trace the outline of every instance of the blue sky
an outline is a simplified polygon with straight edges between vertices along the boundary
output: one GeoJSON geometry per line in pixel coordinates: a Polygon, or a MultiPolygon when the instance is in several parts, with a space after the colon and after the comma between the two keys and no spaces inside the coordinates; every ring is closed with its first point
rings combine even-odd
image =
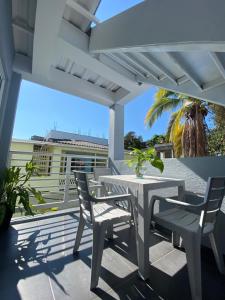
{"type": "MultiPolygon", "coordinates": [[[[44,136],[49,130],[54,129],[71,132],[77,132],[83,134],[87,134],[102,137],[108,137],[109,118],[109,113],[108,108],[86,100],[66,94],[29,82],[23,81],[21,85],[15,122],[13,136],[15,138],[28,139],[33,135],[39,135],[44,136]]],[[[163,115],[159,121],[150,129],[146,128],[144,121],[145,116],[154,99],[155,88],[151,88],[149,91],[131,101],[125,108],[125,134],[129,131],[135,131],[138,135],[142,135],[144,139],[149,139],[152,135],[164,133],[168,124],[169,114],[163,115]]],[[[104,20],[109,18],[116,14],[142,1],[134,0],[125,1],[117,0],[103,0],[98,10],[97,15],[100,20],[104,20]]]]}

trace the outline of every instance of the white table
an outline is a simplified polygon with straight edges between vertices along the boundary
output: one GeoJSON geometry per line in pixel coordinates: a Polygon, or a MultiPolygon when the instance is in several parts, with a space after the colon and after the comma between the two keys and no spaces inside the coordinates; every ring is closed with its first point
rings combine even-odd
{"type": "Polygon", "coordinates": [[[151,176],[145,176],[142,178],[136,178],[136,175],[111,175],[109,176],[100,176],[99,179],[100,182],[105,183],[121,186],[128,189],[133,194],[135,209],[135,216],[138,225],[137,232],[137,250],[138,260],[139,274],[143,279],[147,279],[149,275],[149,236],[150,218],[149,205],[151,197],[154,193],[151,191],[158,189],[174,187],[178,187],[178,198],[181,202],[184,196],[185,184],[184,180],[172,178],[167,178],[151,176]]]}

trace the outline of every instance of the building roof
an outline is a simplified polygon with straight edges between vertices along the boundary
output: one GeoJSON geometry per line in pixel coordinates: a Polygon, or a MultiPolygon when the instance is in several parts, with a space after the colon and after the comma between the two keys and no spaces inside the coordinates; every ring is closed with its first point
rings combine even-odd
{"type": "Polygon", "coordinates": [[[107,145],[103,145],[90,142],[86,141],[78,141],[80,140],[72,141],[64,141],[62,140],[57,142],[60,144],[63,144],[77,146],[83,148],[92,148],[104,150],[108,150],[108,146],[107,145]]]}
{"type": "Polygon", "coordinates": [[[47,135],[45,138],[46,141],[64,141],[68,140],[73,141],[82,141],[91,143],[96,144],[108,146],[108,140],[104,138],[95,137],[91,136],[78,134],[60,131],[55,130],[51,130],[47,135]]]}
{"type": "Polygon", "coordinates": [[[38,145],[45,145],[57,147],[63,147],[64,144],[66,148],[67,147],[68,147],[72,149],[80,149],[97,150],[108,151],[108,146],[104,145],[102,145],[85,141],[66,141],[50,142],[45,141],[29,140],[12,139],[12,142],[17,143],[35,144],[38,145]]]}
{"type": "Polygon", "coordinates": [[[171,143],[164,143],[162,144],[156,144],[155,143],[154,148],[159,151],[162,150],[162,151],[171,150],[173,149],[173,144],[171,143]]]}

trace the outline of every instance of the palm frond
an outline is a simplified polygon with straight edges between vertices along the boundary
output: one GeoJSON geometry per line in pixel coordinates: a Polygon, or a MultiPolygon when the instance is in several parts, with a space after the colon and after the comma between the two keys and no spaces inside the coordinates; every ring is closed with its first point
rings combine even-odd
{"type": "Polygon", "coordinates": [[[176,157],[180,157],[182,154],[182,135],[184,127],[183,123],[182,122],[182,118],[184,117],[185,109],[183,106],[181,109],[174,113],[173,114],[171,117],[167,134],[169,137],[169,141],[173,143],[174,152],[176,157]]]}
{"type": "Polygon", "coordinates": [[[179,98],[172,98],[162,97],[160,98],[156,98],[156,99],[152,106],[147,113],[146,117],[145,118],[145,124],[149,124],[148,125],[150,128],[160,116],[166,111],[172,110],[176,108],[180,103],[181,102],[179,98]]]}
{"type": "Polygon", "coordinates": [[[183,124],[177,129],[176,136],[176,137],[173,142],[173,145],[175,157],[179,157],[181,156],[183,151],[182,144],[182,136],[184,129],[184,124],[183,124]]]}
{"type": "Polygon", "coordinates": [[[166,138],[169,143],[170,138],[171,130],[171,129],[176,118],[178,113],[178,111],[177,111],[173,113],[170,118],[166,134],[166,138]]]}
{"type": "Polygon", "coordinates": [[[175,139],[176,141],[177,133],[180,132],[180,128],[183,124],[182,125],[181,121],[184,116],[185,112],[185,108],[183,107],[178,111],[176,112],[172,123],[171,126],[170,132],[170,136],[169,140],[173,142],[175,139]]]}

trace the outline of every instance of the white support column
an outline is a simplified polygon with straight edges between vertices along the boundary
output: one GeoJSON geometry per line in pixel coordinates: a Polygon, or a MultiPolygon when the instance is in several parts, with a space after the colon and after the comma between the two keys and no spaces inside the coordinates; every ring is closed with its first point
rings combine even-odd
{"type": "Polygon", "coordinates": [[[17,73],[13,73],[11,79],[6,81],[4,87],[3,96],[1,101],[0,112],[0,168],[0,172],[7,166],[7,162],[10,146],[13,130],[15,116],[16,112],[18,96],[20,87],[21,79],[21,75],[17,73]]]}
{"type": "Polygon", "coordinates": [[[110,107],[110,118],[109,139],[109,157],[112,161],[117,160],[123,160],[124,158],[124,106],[119,104],[114,104],[114,105],[110,107]]]}

